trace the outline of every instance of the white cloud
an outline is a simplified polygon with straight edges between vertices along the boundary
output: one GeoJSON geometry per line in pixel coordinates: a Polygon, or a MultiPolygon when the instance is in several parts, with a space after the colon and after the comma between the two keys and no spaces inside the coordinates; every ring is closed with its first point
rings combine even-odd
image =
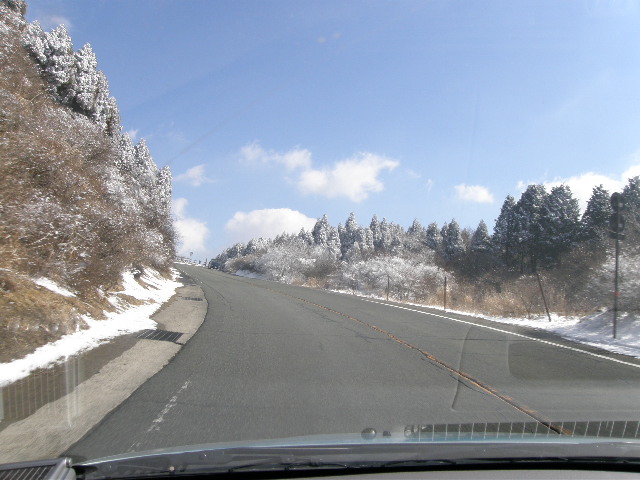
{"type": "Polygon", "coordinates": [[[359,202],[367,198],[370,193],[381,192],[384,188],[383,183],[378,179],[378,175],[384,170],[393,170],[399,165],[398,161],[370,153],[361,153],[351,158],[335,163],[331,169],[323,169],[319,170],[309,169],[301,172],[297,183],[299,190],[303,193],[319,194],[329,198],[346,197],[355,202],[359,202]]]}
{"type": "Polygon", "coordinates": [[[55,28],[60,25],[64,25],[67,31],[71,31],[73,27],[71,20],[67,17],[61,15],[51,14],[46,14],[37,18],[43,30],[50,30],[55,28]]]}
{"type": "Polygon", "coordinates": [[[304,149],[293,149],[283,154],[273,151],[265,151],[256,141],[241,148],[240,153],[241,161],[251,164],[262,164],[283,165],[288,170],[294,170],[299,168],[306,169],[311,168],[311,151],[304,149]]]}
{"type": "Polygon", "coordinates": [[[454,187],[456,191],[458,198],[464,201],[478,203],[494,203],[494,198],[490,191],[486,187],[478,185],[471,185],[461,184],[454,187]]]}
{"type": "Polygon", "coordinates": [[[205,222],[187,216],[186,209],[189,201],[185,198],[177,198],[173,200],[174,225],[180,237],[178,248],[178,255],[189,256],[192,251],[195,257],[208,255],[208,250],[204,244],[209,235],[209,230],[205,222]]]}
{"type": "Polygon", "coordinates": [[[214,183],[215,180],[206,177],[205,172],[205,164],[200,164],[189,169],[184,173],[177,175],[173,180],[180,182],[185,182],[195,187],[198,187],[205,183],[214,183]]]}
{"type": "Polygon", "coordinates": [[[419,179],[423,176],[418,172],[417,172],[414,170],[409,168],[408,170],[407,168],[407,174],[410,178],[415,179],[419,179]]]}
{"type": "Polygon", "coordinates": [[[430,178],[429,178],[426,183],[426,187],[428,192],[430,192],[431,191],[434,184],[434,181],[430,178]]]}
{"type": "Polygon", "coordinates": [[[315,225],[316,219],[308,217],[300,212],[287,208],[280,208],[278,209],[266,209],[254,210],[247,213],[239,211],[226,223],[225,229],[230,236],[232,242],[246,242],[253,238],[261,237],[268,238],[272,238],[284,232],[289,233],[298,233],[302,227],[309,231],[315,225]]]}
{"type": "Polygon", "coordinates": [[[140,129],[131,129],[126,132],[134,143],[137,138],[138,138],[139,130],[140,129]]]}
{"type": "Polygon", "coordinates": [[[348,159],[337,162],[330,168],[314,169],[312,165],[312,155],[310,151],[305,149],[293,149],[285,153],[264,150],[256,141],[241,148],[240,153],[240,161],[246,164],[283,165],[288,172],[298,171],[298,177],[294,182],[302,194],[319,194],[329,198],[346,197],[355,202],[359,202],[367,198],[369,194],[382,191],[385,187],[378,177],[383,170],[393,170],[400,164],[398,161],[371,153],[366,152],[360,153],[348,159]]]}

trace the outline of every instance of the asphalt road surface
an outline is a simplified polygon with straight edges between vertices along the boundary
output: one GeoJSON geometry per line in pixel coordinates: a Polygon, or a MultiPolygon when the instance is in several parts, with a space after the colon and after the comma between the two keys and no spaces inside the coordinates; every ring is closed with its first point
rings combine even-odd
{"type": "Polygon", "coordinates": [[[396,432],[411,424],[490,422],[533,422],[597,420],[638,420],[640,405],[640,362],[628,357],[606,354],[542,333],[423,308],[364,299],[353,296],[238,277],[203,268],[180,265],[181,269],[202,287],[210,308],[198,332],[165,368],[148,381],[66,453],[78,458],[96,458],[113,454],[182,445],[274,438],[303,435],[359,432],[368,427],[396,432]]]}

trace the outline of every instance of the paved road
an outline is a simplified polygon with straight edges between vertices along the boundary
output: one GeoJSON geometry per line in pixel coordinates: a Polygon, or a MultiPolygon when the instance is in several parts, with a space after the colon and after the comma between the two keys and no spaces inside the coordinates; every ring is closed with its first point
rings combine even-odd
{"type": "Polygon", "coordinates": [[[164,369],[148,381],[67,453],[86,458],[179,445],[329,433],[354,433],[367,427],[396,431],[409,424],[487,422],[510,422],[638,419],[640,400],[640,362],[621,356],[609,356],[530,330],[495,324],[416,307],[407,308],[335,293],[237,277],[197,267],[179,266],[202,287],[210,307],[199,331],[164,369]]]}

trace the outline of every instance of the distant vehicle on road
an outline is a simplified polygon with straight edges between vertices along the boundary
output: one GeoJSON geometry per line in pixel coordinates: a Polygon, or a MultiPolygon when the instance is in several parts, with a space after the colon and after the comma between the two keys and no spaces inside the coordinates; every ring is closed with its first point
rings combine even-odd
{"type": "Polygon", "coordinates": [[[214,260],[211,260],[207,266],[207,268],[218,270],[221,270],[222,268],[222,264],[214,260]]]}

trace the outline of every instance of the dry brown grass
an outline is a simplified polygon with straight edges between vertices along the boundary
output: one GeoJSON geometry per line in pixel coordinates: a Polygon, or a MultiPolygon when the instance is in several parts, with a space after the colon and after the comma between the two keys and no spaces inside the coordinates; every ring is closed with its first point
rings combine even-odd
{"type": "Polygon", "coordinates": [[[21,356],[39,346],[84,326],[80,316],[87,313],[98,319],[104,310],[111,308],[98,289],[105,292],[118,290],[122,272],[134,265],[149,265],[163,272],[167,271],[173,258],[173,232],[169,215],[165,218],[145,205],[127,206],[138,201],[139,186],[131,176],[121,175],[115,168],[119,152],[114,140],[87,118],[57,103],[48,93],[46,82],[23,46],[17,29],[2,37],[0,48],[0,204],[0,362],[21,356]],[[77,298],[63,297],[35,285],[29,278],[47,277],[77,292],[77,298]],[[162,252],[150,247],[151,238],[163,237],[162,252]],[[115,184],[121,189],[115,193],[108,187],[115,184]]]}
{"type": "Polygon", "coordinates": [[[101,318],[103,310],[108,309],[109,305],[105,300],[89,303],[75,297],[64,297],[37,285],[27,278],[2,269],[0,273],[0,346],[0,363],[21,357],[42,345],[58,339],[63,335],[87,327],[81,316],[87,314],[95,318],[101,318]]]}

